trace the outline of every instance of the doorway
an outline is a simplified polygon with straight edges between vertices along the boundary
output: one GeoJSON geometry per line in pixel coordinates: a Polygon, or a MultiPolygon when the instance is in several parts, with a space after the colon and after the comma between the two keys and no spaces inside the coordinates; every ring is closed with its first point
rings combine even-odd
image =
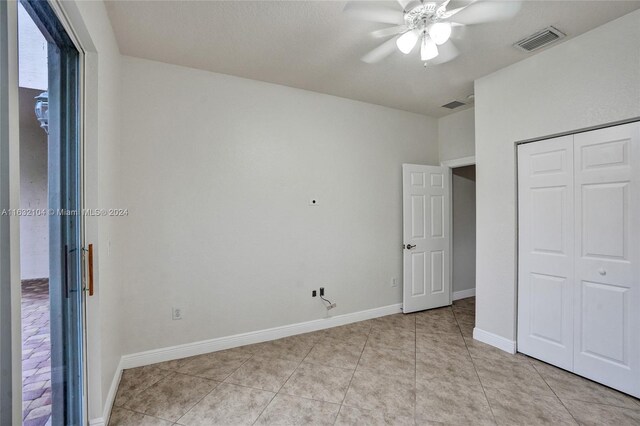
{"type": "Polygon", "coordinates": [[[453,237],[452,252],[452,288],[454,301],[475,296],[476,222],[476,188],[475,165],[452,168],[452,233],[453,237]]]}
{"type": "Polygon", "coordinates": [[[35,0],[22,0],[18,6],[20,161],[20,241],[22,292],[22,369],[23,423],[31,425],[58,424],[85,424],[84,375],[84,295],[82,283],[82,217],[80,192],[81,158],[79,132],[79,82],[80,54],[49,3],[35,0]]]}

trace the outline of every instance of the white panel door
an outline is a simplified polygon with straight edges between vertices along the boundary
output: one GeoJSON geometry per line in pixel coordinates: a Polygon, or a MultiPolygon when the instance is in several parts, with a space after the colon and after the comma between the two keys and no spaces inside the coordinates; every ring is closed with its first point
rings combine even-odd
{"type": "Polygon", "coordinates": [[[518,211],[519,217],[518,326],[518,350],[534,357],[570,370],[573,364],[573,236],[573,136],[568,136],[518,146],[518,211]]]}
{"type": "Polygon", "coordinates": [[[444,306],[451,305],[450,254],[450,190],[451,174],[449,168],[433,166],[403,164],[403,226],[404,248],[403,312],[407,313],[444,306]]]}
{"type": "Polygon", "coordinates": [[[575,161],[575,251],[576,255],[574,288],[575,296],[575,329],[574,372],[627,393],[640,397],[640,122],[575,135],[574,155],[575,161]]]}

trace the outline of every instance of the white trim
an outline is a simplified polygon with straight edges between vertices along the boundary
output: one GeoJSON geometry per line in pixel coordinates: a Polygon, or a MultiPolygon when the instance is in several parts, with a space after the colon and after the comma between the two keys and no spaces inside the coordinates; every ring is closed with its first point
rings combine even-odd
{"type": "Polygon", "coordinates": [[[453,292],[453,301],[472,297],[475,297],[476,293],[476,289],[475,288],[471,288],[471,289],[462,290],[453,292]]]}
{"type": "Polygon", "coordinates": [[[464,157],[462,158],[449,160],[441,161],[441,166],[452,168],[467,166],[476,164],[476,161],[475,156],[467,156],[469,157],[464,157]]]}
{"type": "Polygon", "coordinates": [[[474,339],[492,346],[509,353],[514,354],[516,353],[516,342],[512,340],[507,339],[503,337],[483,330],[475,327],[473,331],[473,337],[474,339]]]}
{"type": "Polygon", "coordinates": [[[173,360],[232,348],[325,329],[398,313],[402,313],[402,303],[395,304],[347,314],[261,330],[191,343],[131,354],[122,356],[117,368],[108,394],[105,403],[103,417],[90,420],[89,425],[94,426],[101,426],[107,424],[123,370],[173,360]]]}

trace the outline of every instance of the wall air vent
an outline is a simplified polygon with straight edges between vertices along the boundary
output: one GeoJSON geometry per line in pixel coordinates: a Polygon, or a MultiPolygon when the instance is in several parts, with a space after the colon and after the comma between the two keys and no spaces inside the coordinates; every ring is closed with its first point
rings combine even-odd
{"type": "Polygon", "coordinates": [[[553,43],[566,36],[565,34],[554,27],[551,26],[530,36],[525,38],[514,44],[514,47],[527,52],[531,52],[553,43]]]}
{"type": "Polygon", "coordinates": [[[453,109],[466,105],[465,103],[457,101],[453,101],[451,102],[441,106],[444,108],[453,109]]]}

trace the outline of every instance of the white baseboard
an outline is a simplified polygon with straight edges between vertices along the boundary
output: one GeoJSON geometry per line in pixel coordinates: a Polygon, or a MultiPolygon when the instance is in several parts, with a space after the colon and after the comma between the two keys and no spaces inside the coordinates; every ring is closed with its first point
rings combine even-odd
{"type": "Polygon", "coordinates": [[[402,312],[402,303],[326,318],[250,332],[229,336],[151,350],[122,356],[113,379],[105,404],[103,418],[90,420],[90,426],[102,426],[107,424],[123,370],[173,360],[232,348],[330,328],[402,312]]]}
{"type": "Polygon", "coordinates": [[[471,297],[475,297],[476,293],[476,292],[475,288],[471,288],[473,289],[470,289],[458,291],[453,292],[452,298],[454,301],[471,297]]]}
{"type": "Polygon", "coordinates": [[[112,408],[115,398],[122,374],[123,369],[122,362],[122,357],[116,368],[116,371],[107,395],[103,411],[103,415],[101,418],[89,419],[89,426],[105,426],[108,424],[112,408]]]}
{"type": "Polygon", "coordinates": [[[475,327],[473,331],[473,338],[479,341],[495,347],[509,353],[514,354],[516,353],[516,342],[505,338],[501,336],[491,333],[475,327]]]}

